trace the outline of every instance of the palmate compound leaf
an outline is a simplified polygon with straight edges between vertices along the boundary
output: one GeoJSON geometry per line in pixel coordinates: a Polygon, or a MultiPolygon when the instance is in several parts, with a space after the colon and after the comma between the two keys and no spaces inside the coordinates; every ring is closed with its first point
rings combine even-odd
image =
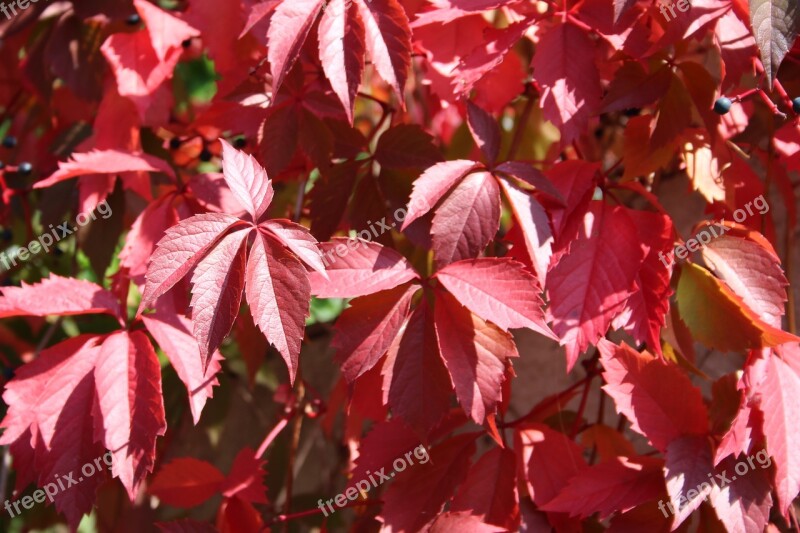
{"type": "Polygon", "coordinates": [[[762,63],[767,77],[771,86],[777,76],[782,61],[793,45],[800,31],[800,7],[794,0],[749,0],[751,26],[760,52],[762,63]]]}
{"type": "MultiPolygon", "coordinates": [[[[14,380],[7,384],[3,399],[10,408],[2,424],[5,430],[0,441],[21,451],[28,450],[34,455],[38,486],[54,481],[58,475],[79,471],[84,464],[92,462],[109,449],[112,455],[112,474],[121,480],[131,500],[135,499],[148,473],[152,471],[155,459],[155,443],[157,436],[165,434],[166,425],[161,388],[161,369],[155,352],[144,332],[119,330],[104,336],[84,335],[69,339],[42,352],[39,358],[20,368],[14,380]]],[[[98,475],[94,481],[87,480],[71,490],[56,494],[56,508],[67,516],[74,528],[82,515],[90,510],[96,488],[104,477],[98,475]]]]}
{"type": "Polygon", "coordinates": [[[355,96],[362,77],[367,52],[376,71],[395,91],[401,99],[411,61],[411,33],[403,6],[396,0],[333,0],[327,3],[322,0],[284,0],[275,9],[268,32],[268,56],[274,78],[273,91],[277,93],[297,59],[317,19],[321,18],[318,29],[319,54],[325,73],[351,121],[355,96]]]}
{"type": "Polygon", "coordinates": [[[264,169],[250,156],[224,144],[223,176],[239,202],[248,210],[249,220],[223,213],[208,213],[188,218],[165,232],[148,266],[140,311],[150,306],[193,269],[192,319],[194,335],[197,339],[204,370],[208,367],[210,356],[229,333],[238,314],[243,288],[255,323],[286,360],[291,380],[294,380],[310,297],[310,287],[305,263],[325,278],[324,267],[319,254],[315,254],[316,240],[301,226],[285,220],[261,221],[272,197],[272,187],[264,169]],[[246,249],[252,235],[254,240],[251,250],[246,249]]]}

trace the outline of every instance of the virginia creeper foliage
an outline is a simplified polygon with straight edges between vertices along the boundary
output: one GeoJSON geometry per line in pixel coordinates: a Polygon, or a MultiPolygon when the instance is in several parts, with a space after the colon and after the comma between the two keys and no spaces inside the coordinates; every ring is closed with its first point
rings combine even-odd
{"type": "Polygon", "coordinates": [[[3,366],[0,530],[18,531],[66,524],[71,530],[259,533],[272,530],[437,531],[796,531],[800,472],[800,344],[797,329],[797,190],[800,168],[800,12],[794,0],[683,0],[674,4],[637,0],[81,0],[18,2],[3,6],[0,31],[0,362],[3,366]]]}

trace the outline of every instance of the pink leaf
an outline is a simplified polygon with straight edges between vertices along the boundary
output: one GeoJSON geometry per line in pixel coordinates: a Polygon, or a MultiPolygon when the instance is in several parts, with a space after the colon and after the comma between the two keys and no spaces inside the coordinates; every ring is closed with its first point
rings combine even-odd
{"type": "Polygon", "coordinates": [[[152,172],[162,172],[174,179],[175,173],[166,161],[145,153],[133,153],[116,150],[94,150],[86,153],[76,153],[72,155],[70,160],[66,162],[59,162],[59,169],[49,177],[35,183],[33,188],[42,188],[49,187],[57,183],[74,177],[99,174],[117,174],[125,172],[143,171],[152,172]]]}
{"type": "Polygon", "coordinates": [[[287,220],[279,219],[267,220],[259,226],[268,231],[302,261],[325,277],[325,266],[323,262],[318,242],[305,227],[287,220]]]}
{"type": "Polygon", "coordinates": [[[165,434],[166,424],[161,387],[161,371],[157,356],[146,335],[138,331],[130,333],[120,331],[109,336],[102,344],[95,369],[95,377],[98,394],[99,409],[102,416],[102,432],[104,445],[114,456],[112,471],[119,478],[133,501],[146,477],[152,470],[155,462],[155,446],[156,436],[165,434]]]}
{"type": "Polygon", "coordinates": [[[673,440],[667,445],[665,457],[665,474],[667,489],[674,511],[673,530],[677,528],[711,494],[713,482],[713,468],[711,451],[708,438],[702,435],[684,435],[673,440]]]}
{"type": "Polygon", "coordinates": [[[303,45],[315,20],[324,3],[323,0],[294,0],[281,2],[276,8],[271,18],[268,33],[268,55],[273,77],[273,93],[277,94],[286,76],[299,55],[303,45]]]}
{"type": "Polygon", "coordinates": [[[326,76],[347,113],[348,120],[352,123],[355,98],[364,71],[365,41],[365,32],[364,25],[358,13],[358,8],[353,0],[332,0],[327,4],[319,25],[319,43],[320,61],[326,76]]]}
{"type": "Polygon", "coordinates": [[[287,365],[291,382],[293,382],[297,371],[298,359],[305,326],[305,320],[309,313],[310,287],[307,272],[301,263],[281,246],[273,237],[259,231],[248,258],[247,269],[246,296],[254,322],[264,334],[269,342],[279,351],[287,365]]]}
{"type": "Polygon", "coordinates": [[[455,184],[476,168],[481,167],[478,163],[467,160],[455,160],[438,163],[430,167],[418,178],[414,181],[412,193],[409,202],[408,211],[403,221],[402,230],[406,229],[410,224],[431,210],[447,193],[455,184]]]}
{"type": "Polygon", "coordinates": [[[402,5],[396,0],[354,0],[358,6],[359,12],[365,28],[366,47],[377,72],[383,80],[393,87],[401,101],[409,67],[411,63],[411,33],[408,20],[402,5]]]}
{"type": "Polygon", "coordinates": [[[441,267],[458,260],[474,258],[481,253],[498,231],[500,218],[500,193],[498,184],[492,175],[486,172],[477,172],[467,176],[448,193],[434,215],[431,231],[436,264],[441,267]]]}
{"type": "Polygon", "coordinates": [[[392,288],[419,277],[409,262],[396,251],[379,244],[359,239],[348,239],[336,237],[331,242],[319,244],[323,254],[323,261],[326,266],[327,280],[322,274],[314,272],[310,273],[312,293],[320,298],[349,297],[358,297],[392,288]]]}
{"type": "Polygon", "coordinates": [[[191,279],[192,288],[191,309],[191,317],[193,325],[193,334],[197,341],[204,371],[209,365],[210,357],[229,333],[238,314],[245,280],[246,253],[245,248],[247,238],[252,231],[248,229],[233,232],[224,237],[197,265],[191,279]]]}
{"type": "Polygon", "coordinates": [[[481,516],[484,522],[503,527],[508,530],[517,530],[519,523],[519,515],[516,470],[516,457],[510,449],[494,448],[482,456],[470,469],[465,480],[454,497],[450,510],[454,512],[465,511],[481,516]]]}
{"type": "Polygon", "coordinates": [[[160,61],[165,61],[171,51],[181,48],[181,43],[186,40],[200,35],[199,31],[172,14],[157,7],[153,4],[144,0],[134,0],[134,5],[145,24],[152,43],[153,50],[160,61]]]}
{"type": "Polygon", "coordinates": [[[477,145],[484,155],[488,164],[492,166],[499,156],[500,144],[500,131],[497,123],[491,115],[468,100],[467,105],[467,121],[471,134],[477,145]]]}
{"type": "Polygon", "coordinates": [[[482,258],[452,263],[436,273],[435,277],[440,281],[445,288],[457,298],[459,302],[480,317],[497,325],[504,330],[526,327],[538,332],[552,339],[557,340],[546,324],[542,308],[543,304],[535,278],[519,262],[501,258],[482,258]]]}
{"type": "Polygon", "coordinates": [[[193,268],[224,235],[228,230],[243,223],[237,217],[220,213],[206,213],[192,217],[167,230],[164,236],[158,243],[156,250],[149,263],[139,312],[151,305],[160,296],[169,290],[193,268]]]}
{"type": "Polygon", "coordinates": [[[65,316],[101,313],[109,314],[118,318],[123,319],[122,309],[115,296],[101,287],[91,282],[72,278],[65,278],[53,274],[36,284],[27,284],[23,281],[21,287],[2,287],[0,301],[0,318],[16,316],[36,316],[59,315],[65,316]]]}
{"type": "Polygon", "coordinates": [[[262,217],[273,197],[273,190],[271,181],[268,177],[265,169],[257,162],[253,156],[240,151],[234,148],[225,139],[220,139],[223,151],[223,173],[226,182],[241,206],[247,210],[256,222],[262,217]]]}

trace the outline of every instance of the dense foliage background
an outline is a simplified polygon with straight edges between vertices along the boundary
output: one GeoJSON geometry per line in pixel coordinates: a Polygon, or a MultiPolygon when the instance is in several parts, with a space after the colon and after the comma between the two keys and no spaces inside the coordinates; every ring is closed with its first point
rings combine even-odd
{"type": "Polygon", "coordinates": [[[796,501],[800,488],[800,349],[797,335],[797,188],[800,163],[800,48],[795,47],[800,17],[794,0],[693,0],[664,5],[646,0],[134,0],[13,1],[0,7],[0,357],[4,381],[0,530],[256,532],[267,530],[448,531],[797,531],[796,501]]]}

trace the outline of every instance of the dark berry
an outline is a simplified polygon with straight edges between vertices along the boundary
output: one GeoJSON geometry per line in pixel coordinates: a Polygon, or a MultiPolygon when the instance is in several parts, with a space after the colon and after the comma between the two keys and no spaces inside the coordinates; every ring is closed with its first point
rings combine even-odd
{"type": "Polygon", "coordinates": [[[211,160],[212,156],[211,152],[208,149],[204,148],[201,152],[199,156],[199,159],[204,162],[207,162],[211,160]]]}
{"type": "Polygon", "coordinates": [[[1,160],[0,163],[0,170],[3,170],[5,167],[5,162],[4,164],[1,160]]]}
{"type": "Polygon", "coordinates": [[[32,164],[28,162],[23,162],[19,164],[18,169],[18,173],[22,175],[28,175],[32,172],[33,168],[32,164]]]}
{"type": "Polygon", "coordinates": [[[141,17],[137,14],[131,14],[133,15],[129,15],[126,19],[126,24],[133,26],[138,25],[141,21],[141,17]]]}
{"type": "Polygon", "coordinates": [[[182,143],[181,140],[177,137],[172,137],[174,138],[170,139],[169,144],[170,148],[174,150],[179,149],[182,143]]]}
{"type": "Polygon", "coordinates": [[[7,367],[6,366],[3,370],[3,374],[6,380],[11,380],[14,376],[15,373],[13,368],[7,367]]]}
{"type": "Polygon", "coordinates": [[[13,136],[9,135],[3,139],[2,144],[5,148],[14,149],[17,145],[17,138],[13,136]]]}
{"type": "Polygon", "coordinates": [[[5,241],[11,241],[13,237],[13,232],[9,229],[7,228],[0,231],[0,239],[4,240],[5,241]]]}
{"type": "Polygon", "coordinates": [[[235,139],[233,144],[235,148],[240,149],[244,148],[247,144],[247,141],[245,137],[240,137],[235,139]]]}
{"type": "Polygon", "coordinates": [[[628,108],[623,111],[623,114],[628,117],[638,116],[640,114],[641,110],[638,108],[628,108]]]}
{"type": "Polygon", "coordinates": [[[725,97],[721,97],[716,100],[713,108],[714,112],[720,115],[727,114],[730,110],[732,102],[729,98],[725,97]]]}
{"type": "Polygon", "coordinates": [[[192,42],[192,40],[193,39],[189,38],[183,41],[182,41],[181,45],[183,48],[187,48],[191,46],[192,42]]]}
{"type": "Polygon", "coordinates": [[[800,114],[800,97],[797,97],[792,100],[792,104],[793,110],[796,114],[800,114]]]}
{"type": "Polygon", "coordinates": [[[57,247],[55,247],[53,251],[55,257],[59,257],[63,255],[64,253],[61,248],[57,247]]]}

